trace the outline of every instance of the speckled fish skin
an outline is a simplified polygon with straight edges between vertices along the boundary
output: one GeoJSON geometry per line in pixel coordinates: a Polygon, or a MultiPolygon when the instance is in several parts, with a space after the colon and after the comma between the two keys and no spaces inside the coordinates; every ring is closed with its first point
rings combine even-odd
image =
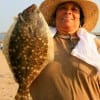
{"type": "Polygon", "coordinates": [[[9,53],[10,65],[17,81],[19,83],[19,87],[18,92],[15,98],[17,99],[15,100],[30,100],[28,94],[29,96],[29,88],[31,84],[37,77],[40,73],[45,67],[49,62],[53,60],[53,41],[52,36],[50,32],[49,28],[43,16],[37,7],[34,4],[32,5],[26,9],[21,13],[19,15],[18,20],[15,26],[15,27],[12,32],[9,43],[9,53]]]}

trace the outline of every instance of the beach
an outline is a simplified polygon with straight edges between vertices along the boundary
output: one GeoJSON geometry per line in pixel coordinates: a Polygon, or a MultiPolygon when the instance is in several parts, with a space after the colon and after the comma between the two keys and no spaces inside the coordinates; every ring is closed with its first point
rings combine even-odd
{"type": "Polygon", "coordinates": [[[4,55],[1,49],[0,52],[0,100],[14,100],[14,98],[17,92],[18,86],[18,85],[15,80],[12,72],[10,68],[4,55]]]}

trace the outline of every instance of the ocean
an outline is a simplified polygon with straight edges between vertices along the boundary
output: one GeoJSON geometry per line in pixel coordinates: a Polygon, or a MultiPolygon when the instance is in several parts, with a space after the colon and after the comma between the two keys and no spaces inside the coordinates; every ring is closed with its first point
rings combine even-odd
{"type": "Polygon", "coordinates": [[[0,41],[3,41],[5,36],[5,33],[0,33],[0,41]]]}

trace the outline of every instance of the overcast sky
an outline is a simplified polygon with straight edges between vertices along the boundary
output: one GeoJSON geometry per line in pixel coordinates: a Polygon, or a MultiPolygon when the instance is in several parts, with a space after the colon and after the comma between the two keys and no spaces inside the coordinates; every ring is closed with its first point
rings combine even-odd
{"type": "MultiPolygon", "coordinates": [[[[10,27],[14,20],[13,19],[15,15],[16,17],[18,13],[22,11],[29,6],[34,3],[38,5],[38,7],[43,0],[1,0],[0,3],[0,33],[3,32],[4,32],[8,31],[9,27],[10,27]]],[[[99,20],[97,24],[97,25],[93,31],[96,32],[100,32],[100,18],[99,16],[99,20]]],[[[95,1],[98,5],[100,8],[100,0],[92,0],[95,1]]],[[[91,8],[90,10],[92,10],[91,8]]]]}

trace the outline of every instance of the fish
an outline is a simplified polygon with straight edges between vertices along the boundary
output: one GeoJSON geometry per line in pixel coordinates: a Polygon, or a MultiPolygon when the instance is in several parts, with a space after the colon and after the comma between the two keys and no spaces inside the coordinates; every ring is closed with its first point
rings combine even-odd
{"type": "Polygon", "coordinates": [[[5,48],[8,48],[8,54],[6,53],[8,61],[9,61],[10,68],[11,68],[15,78],[19,86],[17,93],[15,97],[15,100],[29,100],[30,96],[29,90],[30,86],[34,80],[38,77],[41,72],[46,66],[49,63],[54,59],[54,46],[53,41],[52,34],[46,21],[44,17],[38,7],[34,4],[32,4],[32,5],[23,10],[22,12],[18,14],[18,18],[16,23],[10,34],[10,35],[7,47],[5,48]]]}
{"type": "Polygon", "coordinates": [[[6,33],[3,40],[3,46],[2,51],[5,57],[8,64],[9,64],[9,55],[8,50],[10,38],[12,34],[12,32],[15,26],[17,21],[17,17],[13,19],[15,20],[13,22],[6,33]]]}

